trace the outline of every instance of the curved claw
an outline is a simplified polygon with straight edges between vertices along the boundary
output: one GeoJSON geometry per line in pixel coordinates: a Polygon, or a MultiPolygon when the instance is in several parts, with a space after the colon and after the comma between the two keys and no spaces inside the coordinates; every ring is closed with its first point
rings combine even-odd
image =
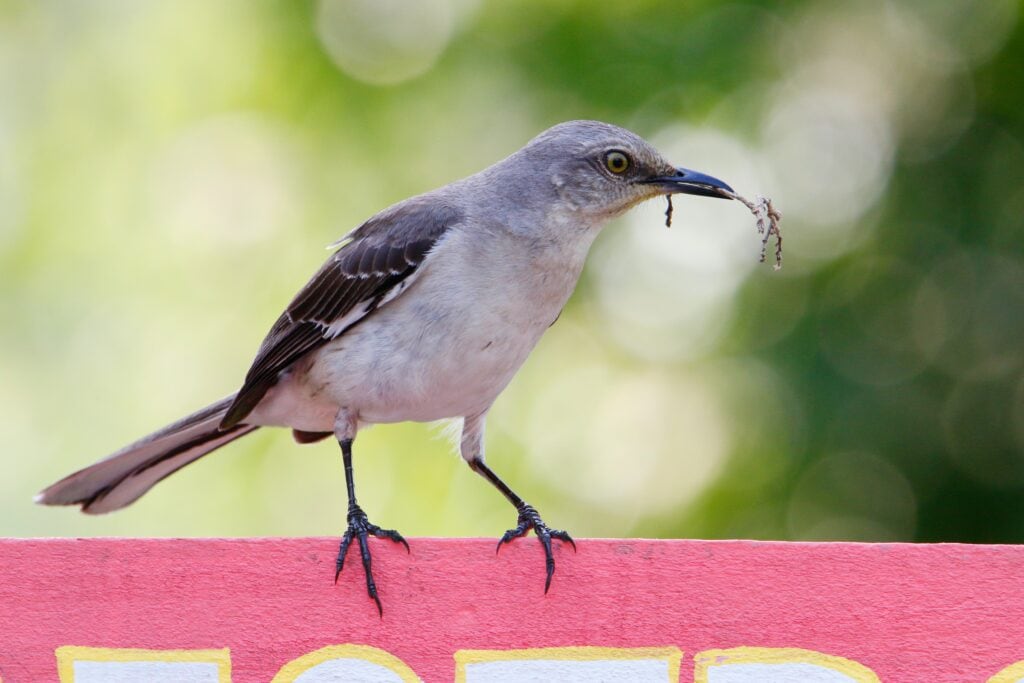
{"type": "Polygon", "coordinates": [[[353,532],[350,527],[344,534],[340,542],[339,551],[336,561],[336,571],[334,579],[336,585],[343,568],[346,554],[353,537],[353,532]]]}
{"type": "Polygon", "coordinates": [[[529,530],[533,525],[522,520],[524,519],[520,515],[520,522],[515,528],[507,530],[498,541],[496,548],[496,553],[497,555],[503,545],[510,542],[516,538],[522,537],[527,534],[529,530]]]}
{"type": "Polygon", "coordinates": [[[546,576],[544,593],[547,594],[550,588],[551,581],[555,570],[555,565],[552,552],[551,537],[551,533],[537,531],[537,535],[544,549],[545,555],[546,576]]]}
{"type": "Polygon", "coordinates": [[[497,544],[496,553],[500,550],[501,546],[527,534],[532,527],[543,548],[545,555],[545,595],[549,591],[555,568],[551,539],[554,538],[570,544],[576,553],[576,543],[566,531],[551,529],[545,524],[536,509],[526,503],[520,507],[517,526],[505,532],[497,544]]]}
{"type": "Polygon", "coordinates": [[[565,542],[569,543],[575,552],[577,552],[577,547],[574,541],[570,535],[566,531],[562,530],[550,530],[550,534],[552,538],[556,538],[565,542]]]}
{"type": "Polygon", "coordinates": [[[382,619],[382,604],[379,598],[375,582],[372,575],[372,559],[368,544],[368,534],[364,531],[357,535],[359,542],[362,563],[364,570],[368,595],[373,599],[378,608],[379,615],[382,619]]]}
{"type": "Polygon", "coordinates": [[[405,548],[408,554],[411,554],[410,546],[401,534],[395,530],[382,529],[374,527],[374,529],[370,531],[376,537],[390,540],[394,542],[402,544],[405,548]]]}
{"type": "Polygon", "coordinates": [[[365,576],[368,595],[375,603],[382,619],[383,612],[382,605],[372,573],[372,558],[367,538],[371,535],[405,545],[406,552],[411,552],[408,544],[402,535],[395,530],[382,529],[370,523],[365,513],[357,506],[352,506],[349,511],[348,518],[349,526],[342,537],[336,562],[335,585],[338,580],[343,569],[345,558],[353,539],[358,540],[359,549],[365,576]]]}

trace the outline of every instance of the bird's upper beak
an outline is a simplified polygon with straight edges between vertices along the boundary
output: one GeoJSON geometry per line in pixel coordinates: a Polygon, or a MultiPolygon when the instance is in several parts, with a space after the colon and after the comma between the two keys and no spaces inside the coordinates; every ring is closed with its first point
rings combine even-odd
{"type": "Polygon", "coordinates": [[[680,193],[728,199],[732,199],[718,191],[725,190],[732,194],[732,189],[729,185],[718,179],[708,175],[680,167],[671,175],[658,176],[639,181],[645,184],[655,185],[667,194],[680,193]]]}

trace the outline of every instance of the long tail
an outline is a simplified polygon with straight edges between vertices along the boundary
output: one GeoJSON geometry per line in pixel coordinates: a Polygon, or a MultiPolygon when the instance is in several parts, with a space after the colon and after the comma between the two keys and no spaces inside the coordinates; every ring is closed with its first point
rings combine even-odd
{"type": "Polygon", "coordinates": [[[217,428],[235,397],[229,396],[130,445],[94,464],[70,475],[48,487],[35,497],[35,502],[46,505],[81,505],[83,512],[91,514],[105,513],[128,506],[165,477],[218,448],[257,429],[257,426],[240,424],[222,431],[217,428]]]}

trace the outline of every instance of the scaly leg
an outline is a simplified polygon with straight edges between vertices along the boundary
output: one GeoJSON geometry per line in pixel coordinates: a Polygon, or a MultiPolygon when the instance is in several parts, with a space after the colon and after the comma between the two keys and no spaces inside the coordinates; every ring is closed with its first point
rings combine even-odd
{"type": "Polygon", "coordinates": [[[518,513],[517,526],[505,532],[498,542],[496,550],[500,550],[501,546],[527,534],[530,529],[534,530],[544,550],[546,569],[545,594],[548,592],[555,569],[551,539],[558,539],[568,543],[576,550],[575,543],[567,531],[552,529],[546,525],[535,508],[527,503],[504,483],[484,462],[482,445],[485,414],[464,419],[461,443],[462,455],[472,469],[482,476],[503,494],[515,507],[518,513]]]}
{"type": "Polygon", "coordinates": [[[336,565],[335,584],[337,582],[343,567],[346,554],[353,539],[357,539],[365,575],[368,594],[375,602],[382,617],[382,606],[371,570],[372,560],[367,537],[371,535],[403,544],[408,552],[410,548],[402,535],[394,530],[383,529],[370,523],[365,512],[358,505],[355,493],[352,465],[352,438],[338,439],[342,450],[349,503],[347,516],[348,526],[341,540],[336,565]]]}
{"type": "Polygon", "coordinates": [[[555,568],[551,541],[552,537],[568,543],[576,550],[575,542],[566,531],[549,528],[544,522],[535,508],[528,504],[516,494],[495,474],[486,465],[482,460],[476,460],[470,463],[471,468],[483,476],[499,490],[516,508],[518,512],[518,521],[517,526],[505,532],[498,542],[497,549],[516,538],[526,535],[532,527],[544,549],[546,564],[545,594],[548,593],[555,568]]]}

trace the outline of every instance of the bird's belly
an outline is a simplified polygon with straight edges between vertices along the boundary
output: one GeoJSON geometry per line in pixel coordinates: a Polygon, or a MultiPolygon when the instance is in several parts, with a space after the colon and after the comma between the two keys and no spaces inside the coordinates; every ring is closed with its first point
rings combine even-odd
{"type": "Polygon", "coordinates": [[[328,391],[340,405],[350,405],[364,422],[432,421],[445,418],[477,414],[487,409],[522,364],[544,330],[524,330],[501,324],[479,325],[464,320],[454,325],[434,324],[421,327],[389,324],[388,317],[382,316],[329,345],[319,354],[310,373],[311,378],[328,377],[328,391]]]}
{"type": "Polygon", "coordinates": [[[300,361],[270,390],[253,415],[260,424],[285,426],[308,431],[332,431],[335,417],[342,407],[354,412],[362,423],[424,422],[477,414],[486,410],[515,374],[549,324],[522,327],[492,320],[474,322],[453,320],[450,325],[438,320],[422,325],[411,325],[395,312],[383,310],[300,361]]]}

